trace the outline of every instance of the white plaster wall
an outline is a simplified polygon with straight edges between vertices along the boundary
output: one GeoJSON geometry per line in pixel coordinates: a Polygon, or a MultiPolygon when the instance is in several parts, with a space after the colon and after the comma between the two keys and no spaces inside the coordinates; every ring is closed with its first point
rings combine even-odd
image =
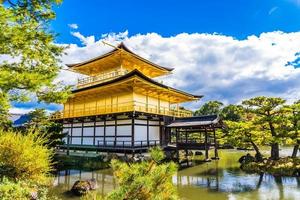
{"type": "Polygon", "coordinates": [[[82,123],[75,123],[74,122],[73,127],[81,127],[82,125],[82,123]]]}
{"type": "Polygon", "coordinates": [[[81,137],[77,137],[79,138],[72,138],[71,144],[77,145],[81,145],[81,137]]]}
{"type": "Polygon", "coordinates": [[[81,136],[81,134],[82,128],[73,128],[72,135],[73,136],[81,136]]]}
{"type": "Polygon", "coordinates": [[[159,121],[149,121],[149,125],[159,125],[159,121]]]}
{"type": "Polygon", "coordinates": [[[95,128],[91,127],[86,128],[88,127],[84,128],[83,129],[83,136],[93,136],[94,134],[94,129],[95,128]]]}
{"type": "Polygon", "coordinates": [[[158,126],[157,127],[155,126],[150,126],[149,129],[149,140],[159,140],[160,139],[159,134],[159,130],[160,130],[158,126]]]}
{"type": "Polygon", "coordinates": [[[93,137],[83,137],[83,145],[93,145],[93,137]]]}
{"type": "Polygon", "coordinates": [[[120,136],[130,136],[132,135],[131,128],[132,130],[131,125],[127,125],[129,126],[117,126],[117,135],[120,136]]]}
{"type": "Polygon", "coordinates": [[[126,120],[119,120],[118,119],[117,124],[131,124],[132,122],[132,120],[128,119],[124,119],[126,120]]]}
{"type": "Polygon", "coordinates": [[[104,125],[104,122],[96,122],[96,125],[104,125]]]}
{"type": "Polygon", "coordinates": [[[103,145],[103,142],[104,138],[102,137],[95,137],[95,145],[98,145],[98,141],[99,141],[99,144],[102,145],[103,145]]]}
{"type": "Polygon", "coordinates": [[[94,122],[86,122],[85,121],[84,126],[94,126],[94,122]]]}
{"type": "Polygon", "coordinates": [[[115,126],[108,126],[110,127],[106,127],[106,136],[114,136],[115,134],[115,126]]]}
{"type": "Polygon", "coordinates": [[[137,120],[136,118],[135,123],[138,124],[147,124],[147,120],[137,120]]]}
{"type": "Polygon", "coordinates": [[[147,127],[145,126],[135,125],[134,128],[135,128],[134,139],[136,141],[147,140],[147,127]]]}
{"type": "Polygon", "coordinates": [[[96,127],[96,131],[95,135],[98,136],[104,136],[104,127],[96,127]]]}
{"type": "Polygon", "coordinates": [[[106,125],[115,125],[115,121],[106,121],[106,125]]]}
{"type": "Polygon", "coordinates": [[[117,145],[123,145],[123,140],[124,142],[124,146],[131,146],[131,140],[132,142],[131,137],[118,137],[117,140],[117,145]]]}

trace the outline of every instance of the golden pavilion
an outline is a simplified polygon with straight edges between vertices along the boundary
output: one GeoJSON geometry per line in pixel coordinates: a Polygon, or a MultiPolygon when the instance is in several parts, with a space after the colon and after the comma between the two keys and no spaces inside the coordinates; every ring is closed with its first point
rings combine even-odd
{"type": "Polygon", "coordinates": [[[92,147],[100,149],[111,149],[115,150],[119,149],[140,147],[147,148],[153,145],[161,144],[166,144],[170,139],[170,134],[167,128],[167,124],[174,120],[192,116],[192,112],[181,108],[180,104],[186,102],[197,100],[203,96],[193,95],[165,85],[152,79],[157,77],[170,74],[173,69],[160,66],[148,60],[143,58],[129,50],[123,43],[122,43],[111,51],[98,57],[79,63],[67,65],[71,71],[86,75],[86,78],[80,79],[75,89],[72,91],[72,95],[64,105],[63,111],[56,113],[53,118],[63,123],[63,132],[68,133],[68,137],[65,138],[65,142],[70,146],[83,147],[92,147]]]}

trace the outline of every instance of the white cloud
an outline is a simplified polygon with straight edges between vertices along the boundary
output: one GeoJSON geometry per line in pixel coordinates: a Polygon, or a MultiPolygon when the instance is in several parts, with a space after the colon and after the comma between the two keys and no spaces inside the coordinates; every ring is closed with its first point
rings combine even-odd
{"type": "MultiPolygon", "coordinates": [[[[184,33],[169,37],[164,37],[156,33],[140,34],[129,36],[127,30],[126,32],[117,34],[116,33],[103,35],[101,39],[96,41],[94,36],[84,36],[78,32],[72,34],[81,40],[84,45],[80,46],[71,43],[66,51],[67,55],[62,57],[63,63],[75,63],[98,56],[110,50],[110,47],[102,43],[103,40],[115,45],[123,41],[130,49],[143,57],[163,66],[175,68],[172,75],[160,78],[166,84],[194,94],[201,94],[205,96],[203,100],[196,102],[185,104],[185,106],[194,109],[198,108],[203,101],[214,100],[219,100],[225,103],[238,103],[245,99],[260,95],[273,96],[279,96],[288,99],[290,103],[300,97],[300,69],[286,63],[297,59],[297,52],[300,52],[300,32],[289,33],[279,32],[273,32],[263,33],[258,36],[250,36],[243,40],[239,40],[229,36],[214,34],[206,34],[198,33],[190,34],[184,33]]],[[[79,76],[74,73],[63,70],[60,75],[59,79],[74,84],[79,76]]]]}
{"type": "Polygon", "coordinates": [[[73,23],[72,24],[68,24],[68,26],[72,29],[78,29],[79,27],[77,24],[73,23]]]}
{"type": "Polygon", "coordinates": [[[24,114],[29,113],[29,112],[34,110],[34,108],[18,108],[14,107],[9,109],[9,113],[16,114],[24,114]]]}
{"type": "MultiPolygon", "coordinates": [[[[156,33],[140,34],[129,37],[128,32],[116,34],[108,34],[103,38],[97,41],[91,41],[86,46],[80,47],[74,44],[66,51],[68,55],[63,58],[64,62],[69,63],[82,61],[102,54],[112,48],[102,44],[101,40],[107,40],[109,43],[118,44],[122,39],[128,47],[138,54],[150,60],[163,66],[175,68],[172,75],[166,77],[160,78],[166,84],[196,94],[201,94],[205,95],[204,100],[216,99],[228,103],[237,103],[244,99],[259,95],[277,96],[286,97],[291,100],[300,98],[300,93],[296,92],[300,90],[300,69],[290,65],[286,66],[289,61],[293,61],[297,58],[296,53],[300,51],[300,32],[291,33],[275,32],[263,33],[258,36],[250,36],[242,41],[229,36],[214,34],[202,34],[198,33],[190,34],[184,33],[169,37],[163,37],[156,33]]],[[[194,109],[200,106],[200,102],[189,103],[187,106],[194,109]]],[[[85,37],[79,33],[83,42],[93,36],[85,37]]]]}
{"type": "Polygon", "coordinates": [[[84,45],[88,46],[95,43],[95,38],[94,36],[90,36],[86,37],[84,36],[79,32],[71,32],[71,34],[79,39],[82,43],[84,45]]]}
{"type": "Polygon", "coordinates": [[[279,7],[275,6],[271,8],[268,13],[270,15],[272,15],[278,8],[279,7]]]}

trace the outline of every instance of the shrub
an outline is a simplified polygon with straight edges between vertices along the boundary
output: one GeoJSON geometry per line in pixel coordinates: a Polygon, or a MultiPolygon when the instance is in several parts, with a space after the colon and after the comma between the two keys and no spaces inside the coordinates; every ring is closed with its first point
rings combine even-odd
{"type": "Polygon", "coordinates": [[[124,199],[130,200],[139,199],[147,199],[151,200],[166,199],[164,200],[178,199],[177,193],[175,188],[172,182],[172,175],[177,171],[177,167],[174,162],[163,163],[165,156],[160,148],[157,147],[150,150],[151,160],[138,163],[128,163],[122,162],[118,160],[112,160],[111,164],[114,171],[114,175],[118,182],[119,188],[109,194],[106,198],[107,199],[119,200],[124,199]]]}
{"type": "Polygon", "coordinates": [[[0,196],[2,200],[10,200],[12,199],[25,200],[30,198],[30,193],[29,188],[24,186],[25,185],[20,182],[12,182],[10,181],[6,178],[5,177],[1,183],[0,181],[0,196]]]}
{"type": "Polygon", "coordinates": [[[34,183],[40,184],[44,184],[48,183],[49,179],[49,173],[52,169],[51,163],[51,159],[53,154],[51,150],[42,145],[45,143],[45,139],[40,136],[36,133],[31,133],[31,132],[24,134],[19,133],[10,131],[6,132],[0,130],[0,175],[16,181],[22,180],[34,183]]]}

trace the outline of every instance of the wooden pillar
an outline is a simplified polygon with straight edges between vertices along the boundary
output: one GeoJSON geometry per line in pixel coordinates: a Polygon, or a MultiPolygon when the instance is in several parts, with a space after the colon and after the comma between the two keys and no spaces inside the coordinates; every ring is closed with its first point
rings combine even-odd
{"type": "Polygon", "coordinates": [[[185,144],[186,142],[185,147],[185,155],[187,163],[187,166],[189,166],[188,153],[187,145],[188,143],[188,135],[186,129],[185,132],[185,144]]]}
{"type": "Polygon", "coordinates": [[[133,157],[135,153],[134,148],[135,140],[134,142],[135,138],[134,136],[135,134],[135,117],[133,113],[132,118],[132,139],[131,137],[132,141],[131,143],[132,149],[132,155],[133,157]]]}
{"type": "Polygon", "coordinates": [[[219,159],[218,152],[218,146],[216,136],[215,128],[213,128],[214,138],[214,144],[215,150],[214,148],[215,159],[219,159]]]}
{"type": "Polygon", "coordinates": [[[208,135],[207,128],[205,128],[205,160],[208,161],[209,160],[208,149],[208,135]]]}
{"type": "Polygon", "coordinates": [[[179,163],[179,155],[178,142],[178,130],[176,127],[175,131],[176,145],[176,154],[177,160],[179,163]]]}
{"type": "Polygon", "coordinates": [[[147,145],[149,146],[150,145],[149,140],[149,117],[147,117],[147,145]]]}
{"type": "Polygon", "coordinates": [[[114,140],[114,144],[117,145],[117,115],[115,118],[115,131],[114,140]]]}
{"type": "Polygon", "coordinates": [[[82,122],[81,133],[81,145],[83,145],[83,137],[84,123],[84,118],[82,122]]]}
{"type": "Polygon", "coordinates": [[[104,117],[103,128],[104,126],[103,135],[103,146],[106,146],[106,117],[104,117]]]}
{"type": "Polygon", "coordinates": [[[93,129],[94,127],[93,134],[93,144],[95,147],[96,143],[96,139],[95,141],[96,135],[96,116],[94,119],[94,125],[93,129]]]}

